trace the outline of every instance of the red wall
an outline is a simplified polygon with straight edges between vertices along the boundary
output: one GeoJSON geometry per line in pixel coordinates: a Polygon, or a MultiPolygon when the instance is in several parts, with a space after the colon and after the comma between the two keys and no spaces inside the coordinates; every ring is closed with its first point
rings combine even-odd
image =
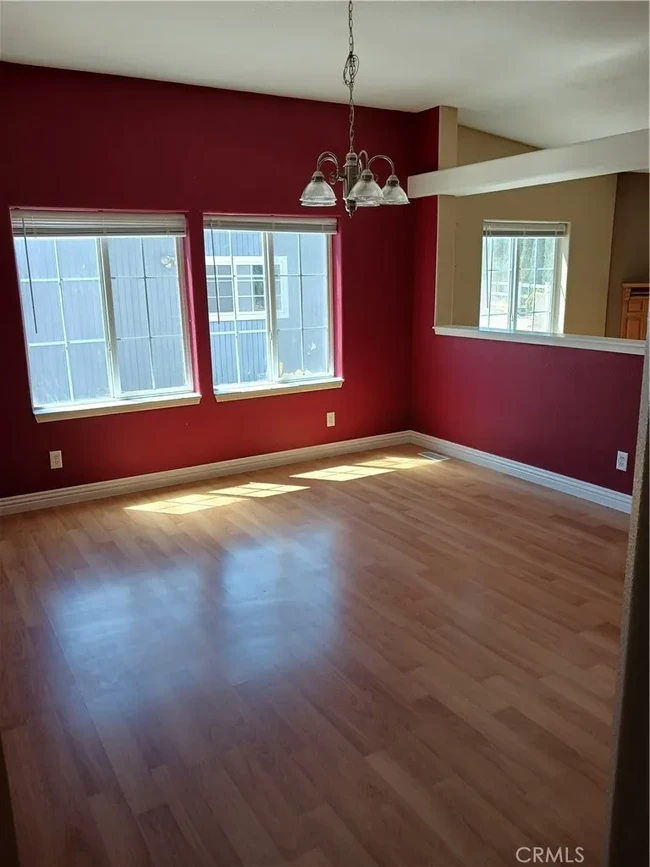
{"type": "Polygon", "coordinates": [[[434,376],[420,388],[413,420],[414,429],[457,443],[626,493],[631,492],[641,389],[642,357],[638,356],[534,345],[437,336],[430,334],[427,357],[434,376]],[[617,449],[630,453],[628,471],[624,473],[614,469],[617,449]]]}
{"type": "MultiPolygon", "coordinates": [[[[387,208],[340,219],[342,371],[346,380],[342,389],[216,404],[212,391],[200,212],[207,211],[239,214],[319,215],[301,208],[297,201],[321,150],[328,148],[346,154],[347,107],[340,105],[2,63],[0,67],[0,92],[6,124],[0,168],[0,366],[2,370],[4,421],[0,428],[0,497],[393,431],[410,427],[410,394],[404,386],[410,374],[413,215],[410,208],[387,208]],[[8,210],[9,206],[139,210],[182,211],[188,214],[191,238],[192,281],[201,404],[196,406],[37,424],[31,410],[8,210]],[[49,470],[48,450],[63,449],[64,469],[49,470]],[[336,411],[336,428],[326,428],[325,413],[336,411]]],[[[413,114],[359,108],[356,141],[371,152],[390,153],[404,182],[408,174],[413,114]]]]}
{"type": "MultiPolygon", "coordinates": [[[[643,358],[638,356],[547,346],[436,336],[432,329],[435,284],[437,215],[435,198],[414,201],[416,259],[414,265],[412,411],[411,428],[437,437],[625,493],[632,491],[634,457],[640,401],[643,358]],[[615,470],[616,451],[627,451],[630,457],[626,473],[615,470]]],[[[415,116],[413,165],[416,172],[432,171],[437,167],[438,120],[431,111],[415,116]]]]}
{"type": "MultiPolygon", "coordinates": [[[[616,450],[634,452],[642,366],[641,357],[435,336],[432,330],[438,202],[433,198],[415,201],[410,207],[360,213],[351,221],[341,212],[339,249],[343,389],[216,404],[212,394],[200,213],[304,215],[296,201],[322,148],[344,152],[348,109],[338,105],[0,63],[0,93],[8,126],[0,156],[0,362],[4,416],[0,431],[0,497],[410,428],[624,492],[631,491],[632,473],[613,470],[616,450]],[[190,230],[192,295],[201,405],[182,408],[37,424],[31,411],[8,208],[12,206],[186,211],[190,230]],[[48,450],[63,449],[64,470],[49,470],[48,450]],[[325,428],[325,412],[336,411],[337,427],[325,428]]],[[[415,115],[359,108],[357,140],[367,150],[392,154],[401,176],[437,168],[438,110],[415,115]]]]}

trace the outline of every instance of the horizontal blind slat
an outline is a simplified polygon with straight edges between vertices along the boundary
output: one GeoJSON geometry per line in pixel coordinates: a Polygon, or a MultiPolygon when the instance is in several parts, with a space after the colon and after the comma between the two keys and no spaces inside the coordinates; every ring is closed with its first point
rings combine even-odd
{"type": "Polygon", "coordinates": [[[337,228],[337,222],[335,218],[330,218],[318,220],[305,220],[286,218],[233,217],[228,216],[206,215],[204,219],[204,227],[216,230],[247,232],[284,232],[304,234],[308,233],[329,234],[336,234],[337,228]]]}
{"type": "Polygon", "coordinates": [[[146,235],[163,235],[182,236],[186,235],[185,218],[183,214],[145,214],[106,212],[81,212],[31,211],[19,209],[11,209],[12,232],[30,237],[50,237],[60,235],[92,236],[105,235],[129,236],[146,235]]]}
{"type": "Polygon", "coordinates": [[[553,223],[549,222],[529,223],[501,221],[484,221],[483,226],[483,235],[493,237],[562,237],[568,235],[568,225],[565,223],[553,223]]]}

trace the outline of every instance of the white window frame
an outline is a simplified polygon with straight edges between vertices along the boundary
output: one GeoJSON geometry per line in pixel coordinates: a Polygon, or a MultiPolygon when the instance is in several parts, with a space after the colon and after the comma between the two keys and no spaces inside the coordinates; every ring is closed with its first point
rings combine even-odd
{"type": "MultiPolygon", "coordinates": [[[[332,248],[332,237],[336,230],[336,221],[330,220],[311,224],[305,221],[276,218],[237,218],[206,215],[204,219],[204,230],[254,231],[262,233],[262,256],[214,256],[206,254],[206,264],[215,264],[215,286],[218,299],[218,284],[216,272],[216,265],[241,262],[258,264],[262,261],[264,266],[263,275],[265,290],[265,312],[236,314],[238,320],[266,319],[268,379],[249,383],[235,383],[214,387],[214,394],[218,401],[341,387],[344,379],[335,375],[334,364],[333,271],[332,248]],[[280,281],[281,305],[278,309],[275,288],[276,277],[288,277],[285,256],[275,257],[273,247],[273,232],[288,231],[298,234],[313,231],[318,232],[321,225],[326,236],[327,252],[328,320],[328,358],[327,371],[312,375],[279,375],[279,363],[277,347],[277,320],[288,315],[288,296],[284,281],[280,281]],[[278,274],[275,269],[276,262],[282,264],[284,273],[278,274]]],[[[234,313],[209,313],[210,322],[235,322],[234,313]]],[[[236,277],[232,274],[233,294],[237,294],[236,277]]]]}
{"type": "MultiPolygon", "coordinates": [[[[105,340],[105,350],[110,396],[45,404],[34,403],[30,364],[30,349],[24,320],[34,312],[25,308],[20,292],[24,339],[32,408],[37,421],[50,421],[161,408],[198,403],[201,396],[194,389],[190,342],[187,290],[185,276],[185,221],[181,215],[145,215],[105,212],[31,212],[14,209],[11,213],[14,240],[23,241],[27,249],[27,237],[38,237],[51,239],[94,238],[97,247],[98,277],[100,287],[105,340]],[[116,332],[108,243],[110,237],[130,237],[145,238],[173,234],[161,228],[172,221],[176,227],[174,231],[182,334],[184,384],[176,387],[122,392],[118,359],[118,340],[116,332]],[[183,226],[182,235],[177,227],[180,219],[183,226]]],[[[67,347],[76,342],[89,344],[91,340],[67,341],[64,319],[63,319],[64,341],[52,341],[48,345],[63,345],[66,349],[66,362],[69,378],[70,371],[67,347]]],[[[54,282],[48,278],[30,278],[26,281],[17,274],[19,284],[27,283],[54,282]]],[[[59,272],[56,279],[59,284],[59,299],[61,304],[62,278],[59,272]]],[[[80,282],[91,278],[73,278],[80,282]]]]}
{"type": "Polygon", "coordinates": [[[507,324],[505,328],[499,326],[481,325],[479,312],[479,327],[483,330],[495,330],[526,334],[559,334],[563,333],[568,255],[569,249],[569,223],[550,223],[546,221],[508,221],[484,220],[481,243],[481,280],[479,306],[482,300],[483,276],[485,268],[485,239],[497,236],[492,227],[499,227],[499,237],[509,238],[513,241],[512,245],[509,275],[507,324]],[[550,331],[516,328],[517,320],[519,244],[519,240],[553,236],[556,240],[550,318],[550,331]],[[508,234],[509,227],[513,234],[508,234]]]}

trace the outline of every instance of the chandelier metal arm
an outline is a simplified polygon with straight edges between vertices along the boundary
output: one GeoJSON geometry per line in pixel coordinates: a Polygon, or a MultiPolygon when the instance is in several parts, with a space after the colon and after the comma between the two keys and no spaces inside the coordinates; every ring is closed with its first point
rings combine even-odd
{"type": "Polygon", "coordinates": [[[323,163],[328,161],[333,163],[336,167],[337,176],[340,172],[340,167],[338,159],[334,153],[329,151],[325,151],[320,154],[317,160],[317,170],[320,170],[323,163]]]}
{"type": "Polygon", "coordinates": [[[379,154],[374,156],[369,160],[367,164],[367,168],[369,169],[374,161],[380,159],[386,160],[389,164],[391,169],[391,175],[395,175],[395,169],[394,164],[391,158],[383,154],[379,154]]]}
{"type": "Polygon", "coordinates": [[[345,174],[341,170],[338,159],[333,152],[326,151],[320,155],[317,161],[317,172],[321,169],[323,163],[330,162],[334,164],[335,170],[330,173],[329,178],[330,185],[336,183],[342,180],[345,174]]]}

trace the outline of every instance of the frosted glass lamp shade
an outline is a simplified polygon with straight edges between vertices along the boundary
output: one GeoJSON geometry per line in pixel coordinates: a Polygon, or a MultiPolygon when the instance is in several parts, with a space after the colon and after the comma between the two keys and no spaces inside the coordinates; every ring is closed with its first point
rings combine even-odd
{"type": "Polygon", "coordinates": [[[336,204],[336,196],[331,186],[325,181],[323,173],[315,170],[310,181],[303,191],[300,201],[303,206],[316,207],[329,207],[336,204]]]}
{"type": "Polygon", "coordinates": [[[383,203],[383,195],[381,189],[374,179],[372,172],[365,168],[361,173],[359,179],[354,185],[348,194],[348,200],[355,202],[358,207],[372,207],[377,206],[383,203]]]}
{"type": "Polygon", "coordinates": [[[383,198],[383,204],[390,205],[399,205],[408,204],[409,200],[405,191],[400,185],[399,181],[396,175],[392,174],[388,178],[386,184],[382,190],[383,198]]]}

